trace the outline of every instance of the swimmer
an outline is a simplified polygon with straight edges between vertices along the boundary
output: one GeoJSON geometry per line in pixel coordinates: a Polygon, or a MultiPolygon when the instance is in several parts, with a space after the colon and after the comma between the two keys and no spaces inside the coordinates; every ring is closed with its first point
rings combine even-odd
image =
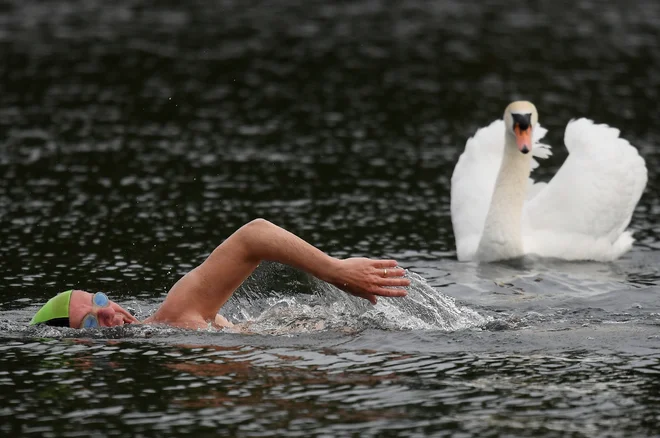
{"type": "MultiPolygon", "coordinates": [[[[233,325],[218,313],[234,292],[262,261],[274,261],[297,268],[333,285],[345,292],[376,304],[378,296],[389,297],[402,297],[407,295],[405,288],[411,282],[404,277],[404,270],[393,260],[376,260],[365,258],[338,259],[328,255],[291,233],[263,219],[256,219],[241,227],[214,250],[205,261],[185,275],[174,284],[162,304],[153,315],[141,323],[148,324],[162,324],[189,329],[208,328],[209,324],[217,329],[233,325]]],[[[136,318],[101,292],[93,294],[80,290],[70,290],[59,294],[48,301],[32,318],[30,325],[42,324],[78,328],[108,327],[140,323],[136,318]]]]}

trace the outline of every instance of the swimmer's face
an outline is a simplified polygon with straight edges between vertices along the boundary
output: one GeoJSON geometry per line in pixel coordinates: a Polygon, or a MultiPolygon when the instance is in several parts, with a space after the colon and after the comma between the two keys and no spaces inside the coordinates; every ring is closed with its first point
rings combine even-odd
{"type": "Polygon", "coordinates": [[[109,301],[109,305],[105,307],[101,307],[93,305],[93,294],[79,290],[73,290],[69,306],[69,319],[71,328],[80,328],[83,320],[87,315],[92,315],[96,317],[100,326],[105,327],[110,327],[133,323],[138,323],[140,322],[127,311],[113,301],[109,301]]]}

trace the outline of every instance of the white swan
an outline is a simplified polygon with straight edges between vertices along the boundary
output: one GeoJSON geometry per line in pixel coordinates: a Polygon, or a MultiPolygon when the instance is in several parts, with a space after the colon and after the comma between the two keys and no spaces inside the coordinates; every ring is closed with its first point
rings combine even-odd
{"type": "Polygon", "coordinates": [[[564,140],[570,155],[549,183],[536,183],[528,176],[538,164],[532,157],[547,158],[551,153],[549,145],[539,143],[547,131],[538,124],[538,116],[535,106],[529,102],[512,102],[505,110],[503,119],[477,131],[474,137],[470,138],[454,170],[451,182],[451,214],[459,261],[491,261],[515,258],[528,254],[572,260],[610,261],[616,259],[632,247],[632,233],[625,230],[647,183],[647,172],[644,160],[629,142],[619,137],[619,131],[606,125],[598,125],[587,119],[572,120],[567,126],[564,140]]]}

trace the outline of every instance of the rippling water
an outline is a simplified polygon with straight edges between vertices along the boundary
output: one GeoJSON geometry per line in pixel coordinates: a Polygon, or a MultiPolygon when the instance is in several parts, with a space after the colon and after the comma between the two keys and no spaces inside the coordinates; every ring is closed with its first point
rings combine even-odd
{"type": "Polygon", "coordinates": [[[502,1],[267,1],[157,2],[149,0],[85,1],[0,0],[0,269],[4,280],[0,285],[0,434],[11,436],[137,435],[325,436],[657,436],[660,311],[659,151],[660,5],[650,1],[547,1],[518,4],[502,1]],[[631,221],[637,240],[634,250],[616,263],[571,263],[535,259],[481,266],[456,262],[449,210],[449,176],[468,136],[500,116],[507,103],[522,97],[535,102],[556,154],[536,172],[548,180],[566,156],[561,147],[564,126],[572,117],[585,116],[615,126],[642,152],[649,170],[649,185],[631,221]],[[56,292],[72,287],[105,292],[143,318],[155,310],[171,285],[241,224],[261,215],[336,256],[361,255],[397,258],[413,280],[410,297],[369,306],[301,273],[271,263],[260,267],[221,312],[240,327],[227,333],[136,327],[89,332],[25,327],[37,307],[56,292]]]}
{"type": "Polygon", "coordinates": [[[313,350],[289,347],[158,345],[128,342],[98,343],[82,340],[64,342],[8,343],[2,346],[4,360],[17,365],[0,374],[0,382],[16,391],[5,400],[14,419],[7,424],[23,424],[19,431],[26,435],[59,434],[66,436],[85,429],[88,433],[127,435],[197,433],[228,436],[308,435],[339,436],[356,434],[360,436],[443,435],[534,436],[533,429],[548,436],[581,436],[616,429],[618,433],[629,436],[656,432],[657,414],[647,408],[659,402],[657,376],[660,372],[660,357],[657,353],[643,358],[627,355],[607,355],[566,352],[561,357],[539,354],[413,354],[369,351],[313,350]]]}

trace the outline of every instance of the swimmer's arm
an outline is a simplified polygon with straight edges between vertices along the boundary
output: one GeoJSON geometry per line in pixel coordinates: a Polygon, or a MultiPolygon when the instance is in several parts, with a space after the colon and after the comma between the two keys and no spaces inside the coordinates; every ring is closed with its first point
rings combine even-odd
{"type": "Polygon", "coordinates": [[[298,268],[334,285],[348,293],[366,299],[375,304],[377,296],[397,297],[406,295],[405,289],[401,288],[409,285],[409,279],[403,278],[404,270],[398,267],[395,260],[373,260],[365,258],[351,258],[342,260],[331,257],[293,234],[263,219],[257,219],[243,226],[217,247],[203,263],[185,276],[173,287],[158,313],[170,314],[176,309],[193,311],[191,316],[201,314],[205,320],[213,319],[215,315],[245,279],[254,271],[261,261],[265,260],[278,262],[298,268]],[[387,277],[383,276],[387,268],[387,277]]]}
{"type": "MultiPolygon", "coordinates": [[[[238,260],[239,265],[247,266],[245,277],[241,279],[240,283],[264,260],[279,262],[307,272],[352,294],[369,300],[375,304],[377,295],[384,296],[406,296],[405,289],[392,289],[391,287],[409,286],[409,280],[403,278],[404,270],[396,267],[398,262],[391,260],[373,260],[365,258],[352,258],[341,260],[330,256],[291,233],[263,219],[256,219],[236,232],[240,249],[236,249],[236,254],[241,254],[238,260]],[[388,269],[387,279],[383,275],[384,269],[388,269]]],[[[222,260],[227,254],[222,245],[206,261],[216,266],[217,259],[222,260]]]]}

